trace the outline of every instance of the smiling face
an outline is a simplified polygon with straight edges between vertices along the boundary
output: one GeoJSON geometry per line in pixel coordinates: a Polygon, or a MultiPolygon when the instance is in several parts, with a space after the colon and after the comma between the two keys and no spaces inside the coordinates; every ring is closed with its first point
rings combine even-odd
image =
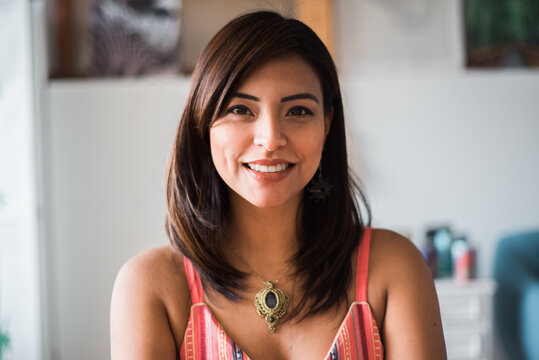
{"type": "Polygon", "coordinates": [[[319,79],[308,63],[298,56],[291,56],[271,60],[252,71],[239,85],[223,112],[210,128],[210,140],[212,159],[218,173],[230,189],[230,201],[238,200],[238,196],[258,207],[276,207],[292,201],[299,205],[303,189],[314,175],[319,164],[326,134],[329,129],[331,114],[324,115],[322,90],[319,79]]]}

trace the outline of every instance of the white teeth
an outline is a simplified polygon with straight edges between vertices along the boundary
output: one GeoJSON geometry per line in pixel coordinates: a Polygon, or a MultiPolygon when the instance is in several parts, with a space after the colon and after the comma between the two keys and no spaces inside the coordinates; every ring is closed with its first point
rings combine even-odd
{"type": "Polygon", "coordinates": [[[266,166],[267,165],[252,164],[248,163],[247,166],[251,169],[259,172],[266,173],[273,173],[277,172],[282,171],[289,167],[289,164],[281,164],[266,166]]]}

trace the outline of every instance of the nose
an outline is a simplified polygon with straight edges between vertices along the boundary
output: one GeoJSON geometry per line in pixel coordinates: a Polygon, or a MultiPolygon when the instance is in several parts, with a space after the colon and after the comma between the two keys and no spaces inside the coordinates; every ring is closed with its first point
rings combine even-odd
{"type": "Polygon", "coordinates": [[[272,152],[286,145],[287,141],[286,137],[282,130],[282,125],[279,116],[276,114],[267,113],[258,117],[255,122],[255,128],[254,143],[256,146],[263,147],[267,151],[272,152]]]}

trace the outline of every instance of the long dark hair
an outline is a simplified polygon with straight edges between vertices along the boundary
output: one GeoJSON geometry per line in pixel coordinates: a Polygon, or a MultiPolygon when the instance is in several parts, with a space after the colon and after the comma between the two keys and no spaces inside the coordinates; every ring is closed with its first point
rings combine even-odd
{"type": "Polygon", "coordinates": [[[202,278],[205,286],[209,285],[231,300],[239,300],[238,290],[242,290],[246,274],[235,269],[223,255],[224,237],[224,225],[229,206],[227,187],[218,174],[212,162],[209,138],[209,127],[222,111],[241,80],[251,71],[269,59],[290,55],[298,55],[313,67],[322,86],[324,112],[333,111],[333,117],[323,150],[321,163],[324,175],[334,187],[330,196],[324,203],[316,203],[305,196],[298,217],[298,234],[299,249],[293,258],[297,276],[304,281],[303,296],[292,314],[297,316],[303,309],[308,316],[325,311],[347,299],[346,292],[352,273],[350,255],[358,243],[365,225],[370,222],[370,210],[360,189],[352,177],[348,165],[342,100],[335,65],[326,47],[310,28],[296,19],[287,19],[274,12],[260,11],[236,18],[219,31],[205,48],[194,70],[190,93],[178,129],[168,169],[167,180],[168,214],[166,228],[171,244],[194,263],[202,278]],[[364,205],[368,216],[367,221],[361,216],[360,203],[364,205]]]}

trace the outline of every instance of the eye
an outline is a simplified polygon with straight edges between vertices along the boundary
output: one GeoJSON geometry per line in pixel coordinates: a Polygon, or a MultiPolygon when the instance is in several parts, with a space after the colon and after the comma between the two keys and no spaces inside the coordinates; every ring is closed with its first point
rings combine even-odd
{"type": "Polygon", "coordinates": [[[227,113],[229,113],[237,115],[253,115],[251,111],[246,106],[242,105],[233,105],[235,106],[231,106],[227,111],[227,113]]]}
{"type": "Polygon", "coordinates": [[[287,113],[287,115],[292,116],[302,116],[311,115],[313,114],[312,111],[305,107],[301,106],[293,106],[287,113]]]}

